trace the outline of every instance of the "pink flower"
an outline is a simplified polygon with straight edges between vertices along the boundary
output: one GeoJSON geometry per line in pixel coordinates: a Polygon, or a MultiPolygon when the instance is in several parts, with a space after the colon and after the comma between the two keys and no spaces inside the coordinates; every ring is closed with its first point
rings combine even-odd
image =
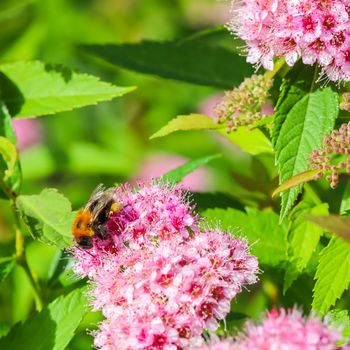
{"type": "Polygon", "coordinates": [[[247,61],[253,64],[262,64],[265,69],[272,70],[274,57],[285,57],[287,64],[292,66],[300,56],[305,64],[313,64],[317,62],[323,69],[323,73],[327,75],[329,80],[337,81],[341,80],[350,81],[350,29],[350,7],[347,0],[276,0],[266,1],[244,0],[240,2],[232,0],[234,18],[229,24],[229,28],[247,43],[247,61]]]}
{"type": "Polygon", "coordinates": [[[40,122],[36,119],[13,119],[12,121],[15,132],[17,137],[17,141],[18,147],[21,151],[30,147],[40,142],[42,138],[42,132],[40,122]]]}
{"type": "Polygon", "coordinates": [[[71,249],[76,260],[74,270],[78,275],[87,276],[91,282],[91,303],[94,310],[101,310],[105,318],[95,335],[95,347],[105,350],[124,349],[172,350],[189,349],[203,344],[202,331],[207,328],[211,333],[217,329],[219,320],[224,319],[230,310],[231,301],[241,290],[244,285],[255,283],[257,279],[258,265],[257,258],[249,254],[247,242],[217,230],[205,230],[201,232],[199,228],[199,218],[193,212],[184,193],[179,188],[150,183],[133,188],[127,185],[116,188],[116,198],[123,208],[120,212],[112,215],[106,225],[108,232],[107,239],[94,238],[93,248],[84,250],[76,248],[71,249]]]}
{"type": "Polygon", "coordinates": [[[101,265],[106,255],[124,250],[127,246],[134,245],[147,245],[155,240],[163,239],[175,235],[179,235],[188,236],[189,233],[187,228],[191,226],[191,231],[198,231],[198,219],[197,215],[193,213],[193,208],[190,204],[186,192],[177,186],[163,185],[150,182],[146,183],[139,183],[134,188],[128,184],[117,187],[115,191],[115,199],[122,206],[119,212],[112,215],[106,225],[110,234],[103,240],[95,236],[93,240],[93,247],[88,250],[84,250],[77,248],[73,248],[73,253],[77,260],[74,268],[76,274],[84,276],[92,276],[101,265]]]}
{"type": "Polygon", "coordinates": [[[104,266],[97,272],[93,279],[95,287],[91,293],[93,299],[92,304],[95,310],[101,310],[106,318],[96,336],[95,345],[104,349],[121,349],[120,344],[124,344],[124,349],[168,349],[187,348],[201,344],[203,340],[201,334],[205,328],[212,332],[218,328],[218,320],[224,319],[230,310],[231,301],[241,290],[242,286],[256,282],[258,265],[256,258],[247,252],[248,247],[244,241],[234,238],[228,234],[217,231],[207,231],[185,239],[180,235],[174,236],[169,240],[163,240],[149,248],[136,247],[115,255],[110,255],[106,258],[104,266]]]}
{"type": "MultiPolygon", "coordinates": [[[[259,324],[248,322],[245,327],[245,333],[239,337],[229,345],[225,341],[222,350],[304,350],[350,350],[349,346],[341,347],[337,347],[337,342],[341,340],[342,336],[339,330],[333,329],[325,322],[315,316],[303,317],[301,312],[296,309],[292,309],[286,310],[282,308],[279,310],[273,310],[267,313],[264,320],[259,324]]],[[[215,343],[205,349],[210,350],[221,350],[220,345],[215,343]]]]}

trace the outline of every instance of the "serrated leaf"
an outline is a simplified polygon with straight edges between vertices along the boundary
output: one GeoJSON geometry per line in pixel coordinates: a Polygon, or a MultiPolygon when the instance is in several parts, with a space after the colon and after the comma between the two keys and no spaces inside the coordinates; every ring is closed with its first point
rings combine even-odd
{"type": "Polygon", "coordinates": [[[72,244],[72,236],[71,229],[75,214],[71,211],[71,205],[68,199],[54,189],[45,189],[38,195],[22,195],[17,198],[17,206],[25,222],[28,226],[33,236],[38,239],[46,243],[55,245],[60,248],[64,248],[72,244]]]}
{"type": "Polygon", "coordinates": [[[15,265],[15,258],[13,257],[8,257],[4,258],[0,258],[0,282],[4,281],[13,269],[15,265]]]}
{"type": "Polygon", "coordinates": [[[108,83],[100,81],[97,77],[85,74],[75,72],[61,65],[44,64],[44,63],[37,61],[31,62],[19,62],[0,65],[0,85],[1,97],[8,108],[11,116],[21,118],[35,117],[52,114],[59,112],[71,110],[75,108],[96,104],[97,102],[110,100],[115,97],[121,96],[133,90],[133,87],[118,87],[108,83]]]}
{"type": "Polygon", "coordinates": [[[161,177],[161,181],[163,182],[178,183],[182,181],[185,177],[194,171],[199,167],[205,165],[211,161],[215,159],[221,158],[221,154],[215,154],[213,155],[212,155],[192,160],[168,172],[161,177]]]}
{"type": "MultiPolygon", "coordinates": [[[[283,183],[292,177],[304,171],[308,170],[308,165],[307,160],[312,150],[319,148],[325,135],[331,132],[336,117],[338,113],[338,95],[329,87],[305,94],[298,102],[293,105],[286,115],[285,119],[280,129],[276,143],[277,161],[280,172],[280,183],[283,183]]],[[[301,184],[282,193],[282,200],[281,219],[285,218],[295,201],[302,188],[301,184]]]]}
{"type": "Polygon", "coordinates": [[[6,107],[2,101],[0,101],[0,136],[2,147],[2,153],[4,161],[0,161],[0,168],[4,171],[3,176],[3,193],[0,193],[2,197],[9,198],[14,197],[20,190],[22,179],[21,167],[20,166],[16,144],[16,136],[12,124],[10,115],[6,107]]]}
{"type": "Polygon", "coordinates": [[[328,204],[323,203],[315,206],[305,202],[301,202],[294,210],[290,228],[290,243],[289,245],[291,258],[291,266],[287,269],[284,282],[284,292],[287,290],[300,274],[304,271],[314,252],[323,233],[323,229],[317,225],[305,219],[305,214],[316,215],[328,215],[328,204]]]}
{"type": "Polygon", "coordinates": [[[293,70],[288,74],[286,76],[281,85],[280,89],[281,91],[278,100],[274,109],[275,111],[272,133],[272,140],[273,144],[278,156],[278,150],[276,150],[276,145],[281,128],[289,112],[295,104],[303,98],[306,94],[312,90],[312,86],[316,76],[314,68],[304,65],[300,62],[294,66],[293,70]]]}
{"type": "Polygon", "coordinates": [[[139,72],[150,74],[154,74],[166,78],[179,80],[202,85],[213,86],[223,88],[232,88],[240,83],[246,76],[250,76],[253,71],[251,66],[245,62],[245,59],[237,54],[223,47],[215,47],[196,40],[188,42],[184,41],[164,42],[145,41],[140,43],[133,44],[103,45],[82,45],[81,48],[86,52],[103,59],[109,63],[139,72]]]}
{"type": "Polygon", "coordinates": [[[321,227],[322,227],[328,231],[337,235],[341,237],[345,240],[349,242],[350,242],[350,218],[333,215],[325,216],[317,216],[309,215],[305,217],[309,221],[313,222],[321,227]]]}
{"type": "Polygon", "coordinates": [[[310,181],[313,180],[315,176],[318,172],[318,170],[307,170],[290,178],[284,182],[278,187],[275,190],[272,195],[272,197],[274,197],[278,194],[296,186],[310,181]]]}
{"type": "Polygon", "coordinates": [[[207,218],[212,225],[219,223],[220,227],[224,230],[230,231],[240,229],[243,236],[247,237],[248,241],[252,245],[251,249],[253,254],[257,256],[260,263],[273,266],[277,266],[286,261],[287,257],[286,224],[279,225],[278,220],[278,215],[272,212],[263,212],[251,208],[247,208],[247,212],[240,211],[232,208],[226,209],[216,209],[205,210],[202,215],[207,218]]]}
{"type": "Polygon", "coordinates": [[[222,125],[215,123],[213,119],[207,116],[198,114],[192,114],[186,115],[179,116],[171,120],[168,124],[163,127],[149,138],[152,139],[166,136],[172,133],[177,131],[200,130],[206,130],[217,129],[222,128],[222,125]]]}
{"type": "Polygon", "coordinates": [[[312,306],[319,314],[324,315],[326,314],[331,306],[335,304],[336,300],[340,298],[344,291],[349,288],[350,280],[350,244],[339,238],[333,238],[329,243],[327,247],[322,250],[315,277],[317,281],[314,288],[314,293],[312,306]]]}
{"type": "Polygon", "coordinates": [[[240,127],[237,131],[227,134],[225,125],[215,123],[213,119],[207,116],[198,114],[191,114],[189,115],[179,116],[171,121],[157,132],[149,138],[152,139],[166,136],[174,132],[178,131],[201,130],[215,130],[240,148],[248,153],[255,155],[263,153],[272,153],[272,146],[270,140],[264,135],[262,131],[256,128],[252,130],[248,130],[247,127],[240,127]]]}
{"type": "Polygon", "coordinates": [[[24,348],[27,350],[64,350],[74,335],[76,329],[87,311],[86,308],[87,300],[83,293],[85,288],[77,289],[65,296],[61,296],[51,303],[39,313],[28,319],[23,324],[17,323],[6,336],[0,339],[0,349],[23,350],[24,348]]]}

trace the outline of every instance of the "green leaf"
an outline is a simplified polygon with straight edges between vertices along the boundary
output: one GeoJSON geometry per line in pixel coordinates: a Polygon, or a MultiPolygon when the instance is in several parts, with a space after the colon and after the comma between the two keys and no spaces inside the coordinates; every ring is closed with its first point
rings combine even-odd
{"type": "Polygon", "coordinates": [[[84,295],[85,288],[75,290],[66,296],[61,296],[56,299],[40,312],[28,319],[23,324],[17,323],[6,336],[0,339],[0,349],[23,350],[64,350],[74,335],[76,329],[80,323],[83,317],[86,313],[86,307],[87,301],[84,295]]]}
{"type": "Polygon", "coordinates": [[[213,119],[207,116],[198,114],[187,115],[179,116],[171,121],[157,132],[149,138],[152,139],[166,136],[174,132],[178,131],[201,130],[215,130],[235,144],[243,150],[254,155],[264,153],[272,153],[272,148],[270,140],[266,137],[262,131],[258,129],[248,130],[247,127],[240,127],[237,131],[227,134],[226,129],[222,124],[215,123],[213,119]]]}
{"type": "Polygon", "coordinates": [[[0,258],[0,282],[4,281],[13,269],[15,265],[15,258],[13,257],[8,257],[4,258],[0,258]]]}
{"type": "Polygon", "coordinates": [[[287,248],[286,235],[287,229],[286,224],[279,225],[278,220],[278,215],[272,212],[264,212],[250,208],[246,208],[247,212],[243,212],[235,209],[209,209],[203,212],[203,216],[207,218],[214,227],[218,222],[223,230],[232,231],[232,229],[241,229],[242,233],[252,245],[252,253],[258,257],[260,263],[273,266],[277,266],[286,261],[287,261],[287,248]]]}
{"type": "Polygon", "coordinates": [[[71,229],[75,214],[71,209],[71,205],[68,199],[54,189],[45,189],[38,195],[22,195],[17,198],[17,206],[21,213],[24,220],[28,226],[34,238],[36,238],[46,243],[55,245],[60,248],[64,248],[72,244],[72,236],[71,229]]]}
{"type": "MultiPolygon", "coordinates": [[[[294,104],[286,114],[280,129],[276,143],[277,162],[280,172],[280,183],[283,183],[292,177],[309,169],[307,160],[312,150],[319,148],[325,135],[331,132],[336,117],[338,113],[338,95],[329,87],[326,88],[307,93],[299,100],[294,104]]],[[[281,219],[285,218],[295,201],[302,188],[302,184],[290,189],[289,189],[282,194],[282,200],[281,219]]]]}
{"type": "Polygon", "coordinates": [[[219,132],[233,143],[249,154],[256,155],[264,153],[272,153],[273,151],[271,142],[261,130],[257,128],[250,130],[246,127],[240,127],[235,131],[227,134],[226,129],[222,129],[218,130],[219,132]]]}
{"type": "Polygon", "coordinates": [[[161,177],[161,181],[164,182],[178,183],[182,181],[185,177],[194,171],[199,167],[204,165],[215,159],[221,158],[221,154],[215,154],[197,159],[192,160],[188,162],[183,165],[176,168],[168,172],[161,177]]]}
{"type": "Polygon", "coordinates": [[[315,206],[305,202],[301,202],[294,210],[291,222],[290,231],[290,244],[289,244],[291,256],[291,267],[287,269],[284,284],[284,293],[289,287],[295,281],[299,274],[303,272],[310,260],[318,244],[320,238],[323,233],[323,229],[317,225],[305,219],[304,214],[319,215],[328,215],[328,204],[323,203],[315,206]]]}
{"type": "Polygon", "coordinates": [[[350,281],[350,244],[339,238],[333,238],[329,243],[327,247],[322,250],[319,263],[317,269],[315,278],[317,279],[314,289],[314,294],[312,306],[319,314],[324,315],[328,312],[329,309],[343,293],[349,287],[350,281]]]}
{"type": "Polygon", "coordinates": [[[6,183],[12,176],[14,172],[16,163],[17,161],[17,153],[16,146],[8,139],[4,137],[0,136],[0,153],[3,159],[6,164],[7,169],[1,169],[1,176],[4,182],[6,183]]]}
{"type": "Polygon", "coordinates": [[[344,191],[341,203],[340,210],[340,214],[342,215],[347,213],[350,209],[350,181],[348,180],[344,191]]]}
{"type": "Polygon", "coordinates": [[[350,242],[350,218],[333,215],[327,216],[317,216],[309,215],[305,217],[305,218],[311,222],[312,222],[322,227],[328,231],[333,233],[341,237],[345,240],[349,242],[350,242]]]}
{"type": "Polygon", "coordinates": [[[179,80],[197,84],[231,89],[242,81],[246,76],[250,76],[253,71],[252,67],[246,63],[244,58],[233,52],[223,47],[215,47],[196,40],[188,42],[187,41],[173,42],[158,42],[146,41],[134,44],[102,45],[81,45],[83,50],[112,64],[139,72],[150,74],[154,74],[166,78],[179,80]]]}
{"type": "Polygon", "coordinates": [[[213,119],[207,116],[198,114],[192,114],[186,115],[179,116],[171,120],[168,124],[163,127],[149,138],[152,139],[166,136],[172,133],[177,131],[200,130],[217,129],[222,128],[222,125],[215,123],[213,119]]]}
{"type": "Polygon", "coordinates": [[[309,181],[314,180],[315,175],[318,173],[318,170],[307,170],[290,178],[284,182],[273,192],[272,197],[274,197],[278,194],[296,186],[305,183],[309,181]]]}
{"type": "Polygon", "coordinates": [[[76,72],[60,65],[45,64],[38,61],[31,62],[19,62],[0,65],[0,81],[1,97],[8,108],[11,116],[21,118],[42,116],[70,110],[80,107],[96,104],[97,102],[110,100],[115,97],[123,95],[133,90],[133,87],[118,87],[108,83],[100,81],[97,77],[76,72]]]}
{"type": "Polygon", "coordinates": [[[192,192],[191,197],[196,204],[196,211],[201,212],[207,209],[220,208],[226,209],[229,208],[233,208],[241,210],[245,210],[243,204],[239,202],[236,198],[226,193],[222,192],[192,192]]]}
{"type": "Polygon", "coordinates": [[[315,70],[299,62],[285,78],[281,84],[279,97],[274,110],[275,110],[272,133],[272,141],[278,156],[278,150],[276,149],[276,145],[282,126],[286,119],[288,114],[295,104],[299,101],[313,88],[312,83],[315,78],[315,70]]]}
{"type": "Polygon", "coordinates": [[[0,195],[11,198],[20,191],[22,180],[22,175],[16,145],[16,135],[13,128],[10,115],[5,105],[0,100],[0,140],[1,148],[0,152],[3,158],[0,162],[0,169],[4,172],[1,176],[3,180],[3,187],[2,189],[4,193],[0,195]]]}

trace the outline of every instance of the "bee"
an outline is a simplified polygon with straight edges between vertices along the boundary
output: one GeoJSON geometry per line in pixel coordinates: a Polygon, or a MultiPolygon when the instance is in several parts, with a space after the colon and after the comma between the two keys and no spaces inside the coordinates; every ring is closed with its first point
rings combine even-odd
{"type": "Polygon", "coordinates": [[[122,205],[116,202],[115,197],[115,189],[113,188],[104,189],[103,185],[99,184],[93,192],[84,208],[78,211],[72,226],[72,234],[77,244],[82,248],[88,249],[92,247],[92,240],[95,235],[104,240],[108,235],[108,231],[105,224],[112,213],[119,213],[122,209],[122,205]]]}

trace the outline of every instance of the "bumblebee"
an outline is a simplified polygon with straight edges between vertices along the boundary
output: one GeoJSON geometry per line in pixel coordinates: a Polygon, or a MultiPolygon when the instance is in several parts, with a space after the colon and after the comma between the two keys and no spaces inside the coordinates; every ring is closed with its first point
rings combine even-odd
{"type": "Polygon", "coordinates": [[[117,213],[121,211],[122,207],[120,204],[115,201],[115,189],[113,188],[104,189],[103,185],[101,184],[96,187],[84,208],[78,211],[72,226],[72,234],[77,244],[82,248],[88,249],[92,247],[92,239],[94,235],[102,239],[106,238],[108,234],[105,224],[112,213],[117,213]]]}

